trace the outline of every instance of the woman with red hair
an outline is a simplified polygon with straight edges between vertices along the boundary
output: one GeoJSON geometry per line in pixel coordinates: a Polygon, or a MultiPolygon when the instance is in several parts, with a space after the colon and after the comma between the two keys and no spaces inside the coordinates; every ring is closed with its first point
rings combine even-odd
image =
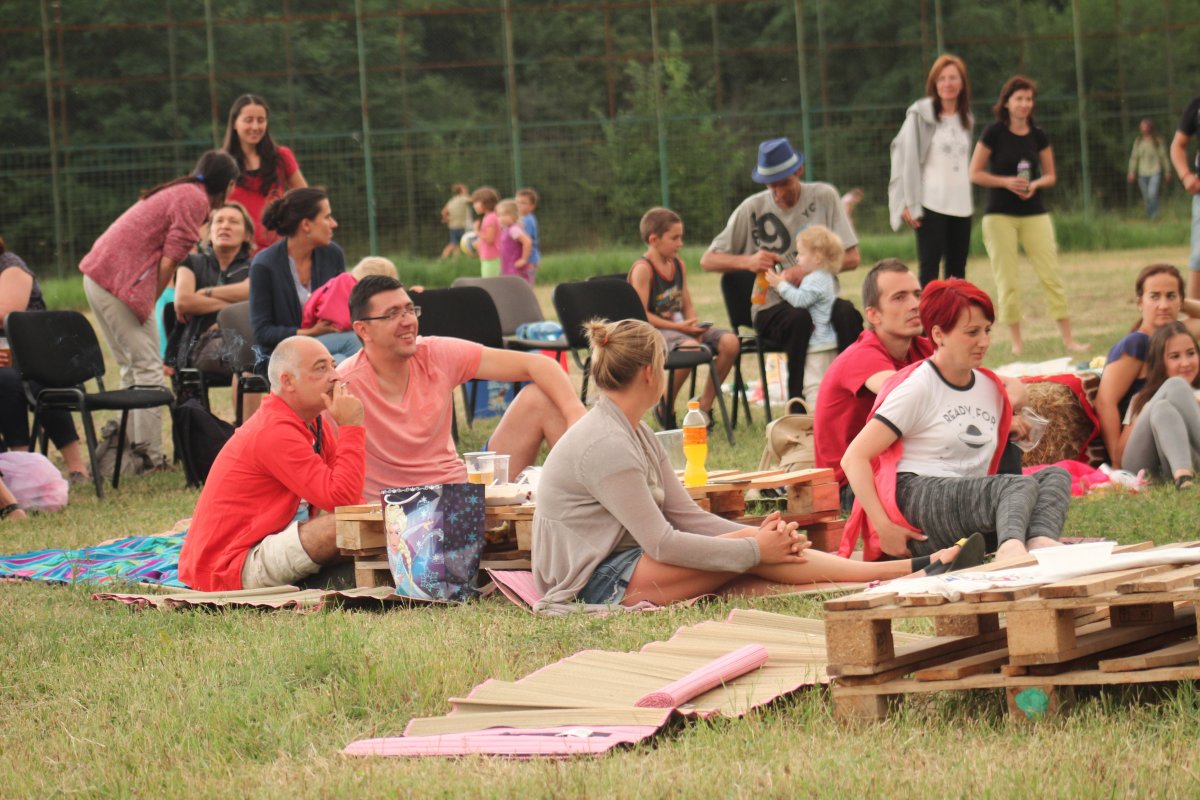
{"type": "Polygon", "coordinates": [[[864,558],[905,557],[933,552],[973,532],[981,532],[999,560],[1021,557],[1028,549],[1057,545],[1070,497],[1070,477],[1063,468],[1049,467],[1032,476],[995,474],[1007,441],[1012,415],[1011,405],[998,376],[981,366],[988,349],[995,313],[989,295],[963,279],[930,282],[920,298],[920,318],[936,349],[931,357],[897,373],[883,385],[869,421],[847,449],[841,464],[857,498],[843,537],[841,555],[849,556],[859,535],[864,537],[864,558]]]}

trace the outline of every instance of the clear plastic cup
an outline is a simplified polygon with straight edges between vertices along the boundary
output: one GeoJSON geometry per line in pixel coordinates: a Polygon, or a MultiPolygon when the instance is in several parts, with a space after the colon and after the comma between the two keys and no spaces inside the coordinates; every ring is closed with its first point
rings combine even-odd
{"type": "Polygon", "coordinates": [[[1029,423],[1029,433],[1023,438],[1012,440],[1022,452],[1029,452],[1038,446],[1044,435],[1049,424],[1048,420],[1038,414],[1029,407],[1025,407],[1018,413],[1029,423]]]}
{"type": "Polygon", "coordinates": [[[491,484],[494,479],[494,459],[496,454],[490,450],[463,454],[467,469],[469,483],[478,483],[486,486],[491,484]]]}
{"type": "Polygon", "coordinates": [[[498,454],[493,456],[493,461],[494,483],[497,485],[503,485],[509,483],[509,466],[510,456],[505,454],[498,454]]]}
{"type": "Polygon", "coordinates": [[[683,447],[683,431],[679,429],[655,432],[655,435],[665,450],[672,468],[676,470],[681,470],[685,468],[686,464],[683,447]]]}

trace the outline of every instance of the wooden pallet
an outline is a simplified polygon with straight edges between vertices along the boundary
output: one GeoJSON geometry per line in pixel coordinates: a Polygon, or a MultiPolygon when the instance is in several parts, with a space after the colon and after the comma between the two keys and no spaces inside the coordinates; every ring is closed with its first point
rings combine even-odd
{"type": "MultiPolygon", "coordinates": [[[[381,507],[378,503],[337,507],[335,511],[337,544],[342,554],[354,558],[356,586],[360,588],[380,586],[394,586],[386,551],[386,544],[381,507]]],[[[534,506],[530,504],[509,506],[489,506],[486,510],[485,525],[487,542],[481,561],[481,567],[516,569],[528,569],[532,522],[534,506]]]]}
{"type": "MultiPolygon", "coordinates": [[[[1199,566],[1158,566],[1100,574],[1036,587],[981,593],[951,603],[939,596],[903,596],[892,594],[862,594],[826,601],[826,631],[835,713],[843,721],[883,719],[892,703],[907,694],[1003,687],[1011,715],[1023,719],[1039,718],[1069,705],[1075,687],[1200,679],[1200,650],[1196,642],[1199,566]],[[936,637],[918,644],[896,647],[891,629],[894,619],[933,618],[936,637]]],[[[1151,542],[1119,548],[1126,551],[1152,548],[1151,542]]],[[[1200,542],[1167,546],[1200,546],[1200,542]]]]}

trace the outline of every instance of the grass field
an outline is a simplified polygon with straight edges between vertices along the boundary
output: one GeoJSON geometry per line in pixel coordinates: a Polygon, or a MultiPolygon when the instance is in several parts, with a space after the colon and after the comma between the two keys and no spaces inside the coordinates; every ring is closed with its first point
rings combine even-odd
{"type": "MultiPolygon", "coordinates": [[[[805,691],[745,720],[694,724],[669,731],[650,745],[592,760],[543,762],[346,759],[337,752],[355,738],[398,734],[410,718],[447,712],[446,701],[488,678],[514,679],[583,648],[634,649],[699,620],[720,618],[740,606],[820,618],[820,603],[813,599],[763,598],[604,619],[535,619],[498,598],[447,609],[309,614],[131,612],[122,606],[91,601],[89,588],[10,583],[0,588],[0,707],[7,709],[0,731],[0,796],[377,797],[413,796],[592,797],[992,796],[1003,797],[1194,796],[1197,784],[1196,738],[1200,731],[1200,697],[1191,685],[1086,694],[1069,715],[1039,725],[1018,725],[1006,719],[1001,693],[955,694],[919,699],[882,725],[853,729],[835,724],[826,692],[805,691]]],[[[84,545],[119,536],[160,531],[190,514],[198,492],[184,489],[180,472],[127,480],[102,503],[88,487],[74,489],[69,509],[22,523],[0,522],[0,552],[84,545]]],[[[1102,354],[1134,321],[1133,278],[1140,266],[1158,259],[1184,263],[1182,247],[1129,251],[1064,254],[1078,337],[1102,354]]],[[[1109,537],[1125,542],[1195,539],[1200,522],[1197,495],[1161,488],[1141,496],[1112,495],[1072,501],[1066,534],[1109,537]]],[[[711,465],[753,468],[762,448],[762,416],[739,431],[734,449],[714,436],[711,465]]],[[[1026,338],[1029,361],[1062,355],[1037,287],[1031,286],[1026,338]]],[[[704,317],[725,321],[715,277],[692,273],[692,290],[704,317]]],[[[988,364],[1008,361],[1006,335],[998,330],[988,364]]],[[[487,424],[466,432],[460,449],[475,449],[487,437],[487,424]]],[[[992,289],[987,263],[974,259],[968,277],[992,289]]],[[[844,295],[855,298],[864,269],[844,276],[844,295]]],[[[214,400],[228,407],[228,390],[215,390],[214,400]]],[[[539,289],[544,307],[550,311],[549,289],[539,289]]]]}

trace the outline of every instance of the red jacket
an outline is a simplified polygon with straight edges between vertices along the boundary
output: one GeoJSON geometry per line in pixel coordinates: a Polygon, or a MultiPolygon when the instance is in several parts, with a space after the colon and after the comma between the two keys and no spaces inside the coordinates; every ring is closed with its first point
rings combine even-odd
{"type": "Polygon", "coordinates": [[[322,319],[332,323],[341,333],[352,329],[349,310],[349,297],[358,280],[351,273],[345,272],[328,281],[312,292],[303,309],[300,328],[309,328],[315,325],[318,320],[322,319]]]}
{"type": "MultiPolygon", "coordinates": [[[[921,533],[905,519],[898,507],[896,500],[897,465],[903,453],[902,439],[898,439],[871,462],[876,491],[883,506],[892,521],[915,532],[921,533]]],[[[879,535],[856,497],[850,516],[845,525],[838,555],[845,558],[850,557],[860,536],[863,538],[863,561],[876,561],[886,557],[880,546],[879,535]]],[[[1001,391],[1003,406],[997,428],[997,446],[989,466],[988,474],[995,474],[1007,443],[1012,417],[1012,407],[1002,383],[994,373],[984,368],[978,368],[979,372],[993,381],[1001,391]]],[[[898,372],[885,382],[871,411],[870,420],[886,396],[924,362],[911,365],[898,372]]]]}
{"type": "Polygon", "coordinates": [[[322,432],[320,454],[314,452],[314,435],[297,414],[276,395],[269,394],[259,409],[226,443],[214,463],[200,496],[180,557],[180,579],[190,587],[206,591],[242,589],[241,572],[248,551],[266,537],[285,529],[294,516],[301,498],[329,513],[337,506],[359,503],[365,479],[365,431],[361,425],[341,425],[336,435],[326,427],[322,432]]]}

